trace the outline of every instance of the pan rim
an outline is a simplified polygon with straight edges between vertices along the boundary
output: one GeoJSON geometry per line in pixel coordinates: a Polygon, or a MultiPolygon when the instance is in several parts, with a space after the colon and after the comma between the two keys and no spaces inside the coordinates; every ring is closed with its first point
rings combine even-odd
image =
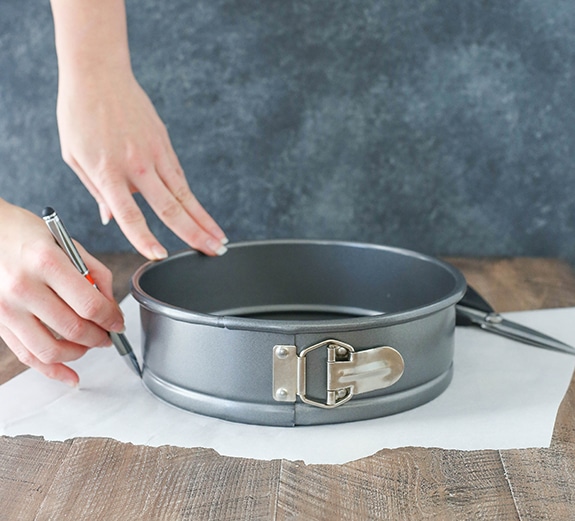
{"type": "Polygon", "coordinates": [[[131,293],[141,307],[151,312],[177,321],[236,330],[247,330],[290,334],[301,333],[352,331],[395,325],[420,319],[455,305],[462,297],[466,289],[466,282],[462,273],[452,265],[435,257],[404,248],[361,242],[329,240],[295,239],[273,239],[238,242],[230,245],[228,249],[250,248],[275,245],[287,246],[294,245],[310,245],[367,249],[397,254],[432,264],[443,270],[453,278],[453,289],[442,297],[424,305],[396,312],[348,318],[309,320],[302,321],[258,318],[206,313],[181,308],[152,296],[142,288],[140,281],[143,275],[160,264],[172,262],[182,257],[192,255],[204,255],[196,251],[188,249],[176,253],[161,261],[148,261],[137,269],[131,278],[131,293]]]}

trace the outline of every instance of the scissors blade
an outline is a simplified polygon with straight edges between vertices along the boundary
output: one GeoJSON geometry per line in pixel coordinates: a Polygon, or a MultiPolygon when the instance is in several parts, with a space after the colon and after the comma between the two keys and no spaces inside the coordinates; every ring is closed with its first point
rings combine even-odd
{"type": "Polygon", "coordinates": [[[461,314],[472,323],[487,331],[524,343],[535,346],[563,352],[571,354],[575,354],[575,348],[554,338],[535,330],[504,318],[497,313],[489,313],[465,306],[457,305],[457,312],[461,314]]]}

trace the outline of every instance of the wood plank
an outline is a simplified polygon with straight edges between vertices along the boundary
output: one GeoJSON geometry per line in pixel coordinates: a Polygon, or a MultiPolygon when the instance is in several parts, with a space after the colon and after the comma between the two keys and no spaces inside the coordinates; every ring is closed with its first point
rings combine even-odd
{"type": "Polygon", "coordinates": [[[571,380],[568,390],[559,407],[555,423],[551,444],[551,448],[559,448],[561,445],[567,451],[575,450],[575,430],[574,426],[575,408],[575,373],[571,380]]]}
{"type": "Polygon", "coordinates": [[[53,482],[62,461],[70,449],[71,442],[46,442],[42,438],[26,436],[12,438],[1,436],[0,444],[0,518],[4,520],[17,520],[22,521],[35,519],[35,514],[44,500],[53,482]]]}
{"type": "Polygon", "coordinates": [[[63,519],[63,513],[70,514],[69,519],[109,519],[128,520],[140,519],[237,521],[267,520],[274,519],[280,461],[262,461],[219,456],[215,451],[206,449],[185,449],[167,446],[155,448],[122,443],[109,439],[78,438],[74,440],[54,479],[51,487],[34,519],[38,521],[63,519]]]}
{"type": "MultiPolygon", "coordinates": [[[[33,456],[35,463],[25,485],[39,492],[34,501],[21,501],[24,479],[19,479],[11,490],[5,487],[5,481],[0,481],[0,503],[18,514],[14,519],[55,520],[67,517],[77,520],[88,519],[264,520],[313,519],[317,520],[416,519],[520,519],[497,451],[452,451],[433,449],[410,448],[380,451],[376,455],[343,465],[306,465],[301,462],[252,460],[219,456],[214,450],[135,446],[107,439],[84,438],[57,444],[26,437],[16,439],[26,451],[26,460],[33,456]],[[37,455],[48,454],[52,462],[47,467],[37,455]],[[55,445],[63,449],[56,455],[52,449],[55,445]]],[[[14,445],[6,451],[14,457],[14,445]]]]}
{"type": "Polygon", "coordinates": [[[419,519],[439,519],[443,521],[467,519],[499,519],[512,520],[519,519],[505,476],[498,451],[450,451],[439,449],[410,448],[383,450],[370,457],[342,465],[305,465],[300,462],[282,462],[281,486],[278,501],[278,520],[307,519],[331,521],[337,519],[367,520],[372,519],[408,520],[419,519]]]}
{"type": "Polygon", "coordinates": [[[6,382],[15,376],[21,373],[27,369],[27,366],[21,363],[13,353],[6,345],[0,337],[0,385],[6,382]]]}
{"type": "Polygon", "coordinates": [[[502,451],[502,459],[513,497],[520,519],[531,520],[575,520],[575,451],[572,446],[556,446],[548,449],[528,450],[512,450],[502,451]]]}
{"type": "Polygon", "coordinates": [[[463,272],[469,284],[475,287],[498,312],[567,307],[575,306],[575,278],[572,267],[567,263],[556,259],[540,258],[484,258],[480,259],[460,258],[445,258],[463,272]]]}

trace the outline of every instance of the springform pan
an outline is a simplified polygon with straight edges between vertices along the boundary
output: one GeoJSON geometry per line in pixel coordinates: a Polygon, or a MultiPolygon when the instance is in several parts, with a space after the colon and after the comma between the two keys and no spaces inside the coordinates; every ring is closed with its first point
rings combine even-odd
{"type": "Polygon", "coordinates": [[[452,379],[456,305],[466,290],[465,278],[456,268],[435,258],[404,249],[349,242],[299,240],[267,240],[233,244],[223,257],[208,257],[194,251],[185,251],[158,262],[146,262],[132,277],[132,293],[140,306],[144,385],[158,398],[187,410],[232,421],[279,426],[337,423],[374,418],[401,412],[426,403],[444,391],[452,379]]]}

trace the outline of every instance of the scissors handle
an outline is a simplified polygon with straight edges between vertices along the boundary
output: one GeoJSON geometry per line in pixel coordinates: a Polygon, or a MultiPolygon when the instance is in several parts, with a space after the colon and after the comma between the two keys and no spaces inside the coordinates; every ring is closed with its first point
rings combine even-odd
{"type": "Polygon", "coordinates": [[[472,287],[468,286],[465,294],[456,307],[456,325],[463,326],[477,326],[486,331],[493,333],[527,344],[568,353],[575,354],[575,348],[547,335],[504,318],[496,312],[490,304],[472,287]]]}
{"type": "MultiPolygon", "coordinates": [[[[494,309],[472,286],[468,285],[464,295],[458,304],[462,306],[474,309],[488,313],[494,313],[494,309]]],[[[469,318],[469,316],[459,311],[456,314],[456,325],[463,326],[469,326],[475,323],[469,318]]]]}

